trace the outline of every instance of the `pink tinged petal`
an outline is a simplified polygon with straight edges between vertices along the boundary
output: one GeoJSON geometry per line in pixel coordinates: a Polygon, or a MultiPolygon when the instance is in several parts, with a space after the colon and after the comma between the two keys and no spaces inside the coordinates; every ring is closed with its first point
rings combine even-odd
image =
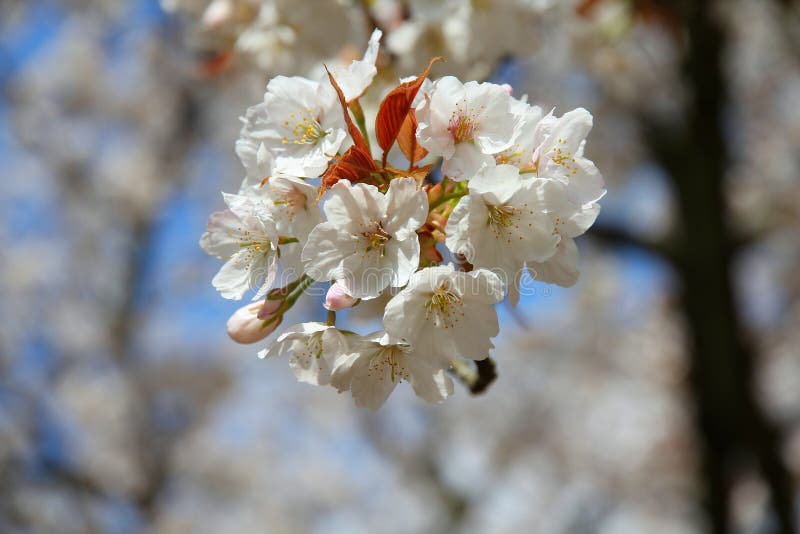
{"type": "Polygon", "coordinates": [[[313,202],[317,196],[318,188],[301,178],[285,176],[277,176],[270,179],[268,183],[270,186],[278,188],[284,192],[297,194],[303,196],[307,202],[313,202]]]}
{"type": "Polygon", "coordinates": [[[263,321],[271,319],[274,315],[277,310],[283,305],[285,299],[276,299],[264,300],[258,301],[262,304],[257,313],[257,318],[263,321]]]}
{"type": "Polygon", "coordinates": [[[201,247],[209,254],[225,260],[239,250],[239,241],[236,236],[237,230],[241,225],[240,219],[230,210],[226,210],[212,213],[208,220],[207,226],[207,230],[201,238],[200,243],[201,247]]]}
{"type": "Polygon", "coordinates": [[[412,178],[397,178],[391,181],[386,196],[386,215],[384,229],[397,240],[404,240],[412,237],[416,238],[415,231],[424,224],[428,214],[428,206],[427,195],[419,189],[416,181],[412,178]]]}
{"type": "Polygon", "coordinates": [[[358,300],[348,294],[343,283],[339,281],[337,281],[331,285],[326,295],[324,306],[327,310],[336,311],[352,307],[358,300]]]}
{"type": "Polygon", "coordinates": [[[457,110],[456,106],[458,102],[464,98],[464,87],[459,80],[451,76],[446,76],[435,82],[430,94],[430,102],[424,101],[417,107],[418,114],[417,118],[419,126],[417,136],[421,145],[435,155],[442,155],[447,160],[453,156],[454,146],[453,136],[449,130],[450,119],[457,110]]]}
{"type": "Polygon", "coordinates": [[[282,304],[278,301],[263,301],[263,300],[239,308],[227,321],[227,332],[230,338],[237,343],[246,344],[254,343],[263,339],[275,330],[280,323],[280,320],[273,321],[265,327],[264,324],[265,320],[272,318],[271,313],[262,318],[261,312],[265,307],[276,308],[282,304]],[[275,303],[274,307],[271,303],[275,303]]]}

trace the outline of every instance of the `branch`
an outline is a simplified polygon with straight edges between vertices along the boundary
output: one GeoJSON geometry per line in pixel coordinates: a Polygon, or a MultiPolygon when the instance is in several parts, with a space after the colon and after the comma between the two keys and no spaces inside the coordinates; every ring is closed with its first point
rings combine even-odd
{"type": "Polygon", "coordinates": [[[730,531],[731,490],[740,472],[750,466],[741,459],[755,460],[769,489],[775,531],[783,533],[795,532],[793,477],[782,459],[782,434],[758,402],[754,382],[757,353],[741,321],[732,276],[736,238],[731,233],[725,190],[726,172],[731,163],[724,123],[725,111],[728,101],[723,61],[728,35],[706,2],[681,4],[681,15],[688,39],[683,65],[685,81],[692,96],[684,110],[682,122],[659,124],[643,120],[644,133],[654,157],[670,176],[673,183],[682,227],[680,235],[680,255],[675,266],[682,288],[681,302],[689,334],[690,385],[695,405],[695,425],[700,441],[701,465],[704,477],[704,502],[712,532],[723,534],[730,531]]]}
{"type": "Polygon", "coordinates": [[[453,375],[467,387],[471,394],[476,395],[484,393],[494,381],[497,378],[496,365],[490,356],[482,360],[476,361],[474,367],[464,360],[460,359],[454,360],[450,370],[453,375]]]}
{"type": "Polygon", "coordinates": [[[678,257],[675,245],[669,240],[652,240],[638,236],[620,227],[599,224],[595,224],[586,235],[594,240],[607,245],[619,247],[631,247],[650,254],[655,255],[663,259],[672,263],[676,262],[678,257]]]}

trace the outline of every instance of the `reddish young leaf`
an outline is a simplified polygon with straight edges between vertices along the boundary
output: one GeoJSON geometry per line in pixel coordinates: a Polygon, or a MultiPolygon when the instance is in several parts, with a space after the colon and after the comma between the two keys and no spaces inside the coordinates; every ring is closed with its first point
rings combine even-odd
{"type": "Polygon", "coordinates": [[[422,184],[427,176],[433,168],[435,164],[431,164],[410,170],[397,169],[390,166],[386,166],[382,169],[384,173],[393,178],[400,177],[409,177],[415,179],[420,184],[422,184]]]}
{"type": "Polygon", "coordinates": [[[403,122],[397,136],[397,143],[403,153],[409,161],[413,164],[425,157],[428,152],[425,148],[418,144],[416,137],[416,132],[418,124],[416,119],[414,110],[410,109],[403,122]]]}
{"type": "Polygon", "coordinates": [[[383,150],[383,160],[384,166],[389,150],[396,140],[413,102],[424,80],[428,75],[433,63],[442,59],[440,56],[431,59],[428,65],[421,75],[411,81],[402,83],[385,97],[380,106],[376,119],[376,136],[379,144],[383,150]]]}
{"type": "Polygon", "coordinates": [[[338,96],[343,112],[345,121],[347,125],[350,134],[354,142],[355,146],[357,146],[369,155],[369,149],[360,131],[353,122],[349,114],[348,107],[345,98],[341,89],[331,73],[325,65],[326,71],[330,81],[338,96]]]}
{"type": "Polygon", "coordinates": [[[427,226],[423,226],[420,230],[417,231],[420,248],[420,260],[419,264],[421,268],[437,265],[442,262],[444,258],[436,248],[436,244],[439,239],[435,236],[433,232],[428,229],[427,226]]]}
{"type": "Polygon", "coordinates": [[[213,78],[225,72],[231,65],[233,61],[233,53],[230,51],[223,51],[202,60],[199,65],[198,72],[198,76],[202,78],[213,78]]]}
{"type": "Polygon", "coordinates": [[[323,175],[321,182],[324,190],[328,189],[341,179],[347,179],[354,183],[363,182],[369,179],[373,173],[379,170],[370,154],[356,145],[353,145],[337,160],[331,163],[323,175]]]}

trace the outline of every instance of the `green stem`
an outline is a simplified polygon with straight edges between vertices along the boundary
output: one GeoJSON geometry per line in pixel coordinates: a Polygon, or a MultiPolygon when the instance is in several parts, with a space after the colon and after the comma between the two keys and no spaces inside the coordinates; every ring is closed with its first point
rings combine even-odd
{"type": "Polygon", "coordinates": [[[316,281],[307,275],[303,275],[298,286],[293,290],[291,295],[287,298],[287,302],[290,301],[292,305],[304,292],[307,288],[316,281]]]}
{"type": "Polygon", "coordinates": [[[455,199],[459,199],[468,193],[466,191],[462,191],[443,195],[436,199],[429,207],[429,211],[432,211],[440,206],[445,203],[455,199]]]}
{"type": "Polygon", "coordinates": [[[296,281],[292,282],[281,288],[276,288],[268,292],[267,296],[267,300],[280,300],[284,299],[293,292],[298,285],[305,279],[305,275],[302,277],[297,279],[296,281]]]}
{"type": "Polygon", "coordinates": [[[369,136],[367,131],[365,117],[363,110],[357,98],[349,103],[349,107],[354,117],[358,127],[361,132],[370,154],[372,154],[369,136]]]}

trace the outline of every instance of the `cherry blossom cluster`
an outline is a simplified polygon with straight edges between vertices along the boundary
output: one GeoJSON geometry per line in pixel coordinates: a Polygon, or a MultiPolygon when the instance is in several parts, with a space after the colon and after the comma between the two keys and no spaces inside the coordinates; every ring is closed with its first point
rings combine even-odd
{"type": "Polygon", "coordinates": [[[263,101],[247,110],[236,149],[247,173],[237,194],[223,194],[228,209],[212,214],[200,246],[225,262],[212,282],[224,298],[239,300],[252,290],[254,302],[238,310],[228,322],[228,334],[237,342],[254,343],[264,339],[280,325],[285,314],[315,281],[330,283],[323,306],[329,310],[327,322],[307,322],[289,327],[259,353],[260,357],[286,357],[299,381],[350,391],[357,405],[378,409],[398,383],[408,381],[417,395],[430,402],[440,402],[454,392],[450,370],[466,361],[486,359],[500,328],[494,306],[506,297],[516,306],[524,272],[539,281],[570,287],[578,278],[578,251],[573,240],[591,226],[600,211],[598,201],[605,193],[602,176],[583,150],[593,119],[585,109],[576,109],[558,117],[511,95],[510,87],[444,77],[433,82],[426,78],[434,59],[420,76],[404,80],[382,100],[371,130],[358,101],[373,81],[381,31],[375,30],[364,57],[319,79],[277,76],[268,83],[263,101]],[[380,297],[389,298],[382,315],[383,329],[365,336],[336,327],[336,312],[380,297]],[[372,145],[381,147],[376,158],[372,145]]]}
{"type": "Polygon", "coordinates": [[[401,71],[412,72],[420,70],[419,59],[444,54],[448,59],[450,72],[472,77],[483,77],[491,72],[501,58],[521,52],[528,52],[534,47],[545,12],[574,11],[573,1],[556,10],[554,0],[484,0],[480,2],[469,0],[297,0],[160,0],[164,9],[187,20],[193,46],[210,54],[206,65],[213,74],[233,64],[243,64],[268,74],[277,73],[306,74],[323,56],[330,59],[354,56],[350,51],[353,34],[360,37],[367,24],[375,24],[386,33],[385,44],[401,71]]]}

